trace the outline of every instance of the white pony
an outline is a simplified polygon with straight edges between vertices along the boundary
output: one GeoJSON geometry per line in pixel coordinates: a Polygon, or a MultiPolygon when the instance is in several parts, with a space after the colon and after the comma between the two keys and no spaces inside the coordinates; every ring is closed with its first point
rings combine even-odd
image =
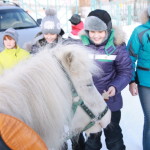
{"type": "Polygon", "coordinates": [[[82,131],[90,122],[92,117],[92,122],[96,123],[85,131],[88,134],[97,132],[106,127],[110,121],[110,111],[102,97],[93,85],[92,76],[93,73],[97,72],[97,68],[93,61],[88,58],[88,53],[83,47],[75,45],[60,45],[50,50],[47,48],[43,49],[42,51],[28,59],[20,63],[12,69],[5,72],[0,78],[0,113],[8,114],[17,118],[21,120],[31,127],[35,131],[39,134],[46,144],[49,150],[53,148],[57,150],[61,147],[65,139],[63,136],[65,135],[64,128],[65,125],[69,126],[70,132],[76,134],[82,131]],[[85,112],[80,105],[78,106],[74,115],[73,116],[72,110],[72,106],[73,102],[77,102],[79,98],[82,103],[82,106],[85,107],[85,112]],[[73,96],[72,91],[76,91],[76,96],[73,96]],[[94,116],[93,117],[87,115],[88,112],[94,116]]]}

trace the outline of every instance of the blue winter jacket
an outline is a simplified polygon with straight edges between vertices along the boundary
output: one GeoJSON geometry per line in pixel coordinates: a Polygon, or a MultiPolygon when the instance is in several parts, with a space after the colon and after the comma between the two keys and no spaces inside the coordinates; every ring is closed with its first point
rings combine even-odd
{"type": "Polygon", "coordinates": [[[81,35],[83,42],[88,47],[92,48],[92,53],[93,53],[91,57],[93,57],[98,65],[99,66],[102,68],[103,72],[101,75],[93,77],[94,83],[99,92],[102,94],[104,90],[109,90],[107,89],[111,86],[114,86],[116,89],[116,95],[110,98],[109,99],[107,102],[108,105],[111,110],[112,111],[116,111],[121,109],[123,104],[122,99],[121,92],[128,84],[131,80],[132,74],[131,59],[130,59],[128,51],[127,51],[125,43],[123,41],[125,40],[122,37],[122,32],[114,35],[114,32],[116,32],[116,31],[112,31],[110,36],[106,44],[105,45],[97,46],[90,42],[91,41],[86,42],[88,41],[85,42],[85,39],[88,40],[88,37],[84,35],[81,35]]]}
{"type": "Polygon", "coordinates": [[[127,47],[130,53],[130,54],[132,61],[133,73],[132,82],[134,82],[134,81],[140,85],[148,87],[150,87],[150,20],[144,24],[141,25],[135,28],[131,36],[127,47]]]}

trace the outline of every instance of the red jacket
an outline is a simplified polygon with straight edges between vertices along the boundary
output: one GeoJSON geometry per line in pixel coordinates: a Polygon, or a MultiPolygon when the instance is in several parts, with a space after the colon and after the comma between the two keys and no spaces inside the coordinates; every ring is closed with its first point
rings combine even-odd
{"type": "Polygon", "coordinates": [[[72,25],[72,28],[71,33],[74,35],[78,35],[79,31],[81,31],[84,27],[84,25],[82,21],[80,23],[76,25],[72,25]]]}

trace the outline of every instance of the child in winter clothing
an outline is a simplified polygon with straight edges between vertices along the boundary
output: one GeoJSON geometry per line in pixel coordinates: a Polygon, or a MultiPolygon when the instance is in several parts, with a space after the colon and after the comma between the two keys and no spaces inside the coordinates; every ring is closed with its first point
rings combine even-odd
{"type": "Polygon", "coordinates": [[[76,39],[80,39],[79,34],[79,33],[84,27],[83,21],[81,21],[81,19],[80,15],[76,14],[74,14],[69,20],[71,23],[71,27],[72,29],[70,34],[69,35],[70,38],[76,39]]]}
{"type": "MultiPolygon", "coordinates": [[[[123,105],[122,100],[121,92],[128,84],[131,80],[132,73],[131,60],[125,44],[125,39],[122,32],[117,29],[113,29],[112,26],[111,18],[107,11],[98,9],[97,10],[91,11],[88,16],[85,20],[84,25],[84,32],[81,36],[82,43],[90,50],[92,49],[92,53],[90,57],[95,60],[95,62],[103,69],[103,74],[99,76],[93,76],[93,80],[95,85],[97,89],[102,95],[105,90],[109,98],[106,102],[111,111],[111,123],[104,129],[104,133],[106,138],[106,145],[109,150],[125,150],[125,146],[123,140],[122,130],[120,126],[121,113],[121,109],[123,105]]],[[[100,139],[102,132],[98,132],[100,133],[90,134],[90,135],[85,143],[85,150],[101,150],[102,146],[100,139]]]]}
{"type": "Polygon", "coordinates": [[[130,84],[129,89],[132,95],[135,96],[139,94],[139,96],[144,114],[144,121],[143,140],[143,150],[149,150],[150,148],[150,142],[149,144],[150,138],[150,112],[149,114],[150,110],[150,4],[148,8],[146,11],[145,11],[143,16],[142,16],[143,24],[135,28],[129,40],[128,44],[128,48],[132,60],[133,74],[132,80],[130,84]],[[143,20],[144,17],[147,20],[143,20]]]}
{"type": "Polygon", "coordinates": [[[16,30],[12,28],[7,29],[4,33],[3,38],[3,40],[5,49],[0,53],[0,72],[4,71],[3,70],[11,68],[17,64],[17,63],[26,58],[29,57],[29,53],[23,49],[19,48],[19,46],[17,44],[18,39],[18,35],[16,30]]]}
{"type": "Polygon", "coordinates": [[[63,39],[62,41],[62,36],[64,33],[65,32],[61,29],[60,24],[60,22],[56,15],[56,11],[53,9],[48,9],[45,11],[46,15],[42,20],[41,25],[41,30],[42,32],[38,34],[32,42],[28,43],[26,43],[25,48],[29,51],[30,51],[31,54],[37,53],[40,49],[41,48],[45,46],[49,46],[47,47],[51,48],[55,47],[58,43],[62,43],[63,39]]]}

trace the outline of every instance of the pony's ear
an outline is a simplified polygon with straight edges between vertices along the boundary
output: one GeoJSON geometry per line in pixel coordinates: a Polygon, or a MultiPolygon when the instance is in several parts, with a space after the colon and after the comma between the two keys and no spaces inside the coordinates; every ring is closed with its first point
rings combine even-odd
{"type": "Polygon", "coordinates": [[[68,52],[67,54],[66,52],[65,61],[66,59],[66,63],[70,68],[71,66],[72,61],[73,62],[74,57],[72,53],[73,52],[68,52]]]}

